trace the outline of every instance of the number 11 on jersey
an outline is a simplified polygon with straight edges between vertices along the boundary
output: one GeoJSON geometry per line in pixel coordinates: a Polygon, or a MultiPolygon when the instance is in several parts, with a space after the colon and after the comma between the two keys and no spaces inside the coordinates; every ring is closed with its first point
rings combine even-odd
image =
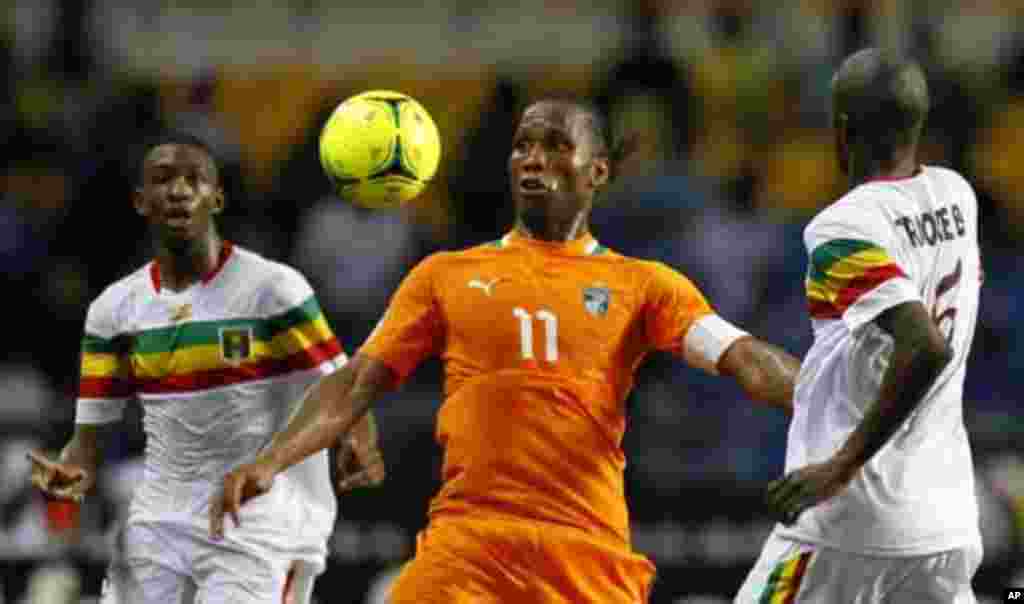
{"type": "Polygon", "coordinates": [[[512,314],[519,320],[520,334],[520,350],[522,359],[534,359],[533,332],[533,318],[535,317],[544,324],[545,345],[545,360],[549,362],[556,362],[558,358],[558,348],[557,344],[558,326],[557,316],[547,309],[542,309],[532,315],[521,307],[515,307],[512,314]]]}

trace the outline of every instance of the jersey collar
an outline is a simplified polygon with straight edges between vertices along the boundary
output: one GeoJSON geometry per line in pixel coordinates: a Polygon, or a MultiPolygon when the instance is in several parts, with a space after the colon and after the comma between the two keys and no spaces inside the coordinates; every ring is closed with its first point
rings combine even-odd
{"type": "MultiPolygon", "coordinates": [[[[220,272],[233,252],[233,243],[227,240],[223,240],[216,264],[211,271],[204,276],[202,280],[203,285],[209,284],[220,272]]],[[[151,262],[150,269],[150,275],[154,290],[159,294],[162,282],[159,263],[155,259],[151,262]]]]}
{"type": "Polygon", "coordinates": [[[498,241],[499,247],[524,247],[541,251],[545,251],[574,256],[592,256],[602,253],[607,250],[589,233],[568,242],[553,242],[536,239],[523,234],[514,228],[498,241]]]}
{"type": "Polygon", "coordinates": [[[910,180],[922,174],[923,170],[921,165],[918,165],[912,174],[904,177],[882,176],[875,177],[867,180],[864,184],[875,182],[896,182],[910,180]]]}

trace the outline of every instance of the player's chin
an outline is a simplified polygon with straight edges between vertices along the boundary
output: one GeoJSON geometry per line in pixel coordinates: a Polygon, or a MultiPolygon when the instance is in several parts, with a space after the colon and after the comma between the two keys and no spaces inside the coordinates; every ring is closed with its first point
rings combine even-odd
{"type": "Polygon", "coordinates": [[[553,195],[552,191],[544,189],[518,189],[513,193],[517,201],[524,205],[548,205],[553,195]]]}
{"type": "Polygon", "coordinates": [[[195,229],[174,225],[162,224],[159,229],[161,239],[166,246],[172,249],[183,248],[187,247],[190,243],[198,238],[195,229]]]}

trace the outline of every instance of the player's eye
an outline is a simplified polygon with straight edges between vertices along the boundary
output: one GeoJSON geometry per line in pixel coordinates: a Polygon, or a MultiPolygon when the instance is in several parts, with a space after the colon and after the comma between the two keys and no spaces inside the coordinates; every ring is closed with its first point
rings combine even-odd
{"type": "Polygon", "coordinates": [[[546,140],[546,147],[551,150],[558,153],[567,153],[572,151],[573,147],[572,143],[566,137],[559,135],[555,135],[546,140]]]}

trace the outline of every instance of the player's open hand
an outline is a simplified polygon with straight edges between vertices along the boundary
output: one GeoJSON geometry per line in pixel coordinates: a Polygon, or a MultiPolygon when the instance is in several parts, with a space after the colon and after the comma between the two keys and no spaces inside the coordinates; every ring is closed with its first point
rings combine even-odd
{"type": "Polygon", "coordinates": [[[377,486],[385,479],[386,471],[382,453],[375,443],[365,443],[354,435],[349,435],[338,448],[336,461],[337,471],[337,489],[340,494],[357,488],[377,486]]]}
{"type": "Polygon", "coordinates": [[[253,498],[266,493],[271,489],[276,472],[270,465],[257,461],[240,466],[225,476],[221,492],[212,502],[210,507],[209,530],[211,537],[218,540],[224,536],[224,518],[226,514],[231,517],[236,527],[240,526],[239,509],[244,503],[253,498]]]}
{"type": "Polygon", "coordinates": [[[32,464],[31,475],[31,483],[46,495],[53,498],[81,502],[84,496],[92,487],[95,481],[94,473],[76,464],[58,462],[48,458],[43,452],[31,451],[26,455],[32,464]]]}
{"type": "Polygon", "coordinates": [[[769,484],[766,499],[773,516],[785,525],[794,524],[801,513],[805,510],[836,495],[843,490],[853,475],[832,461],[819,464],[813,464],[800,468],[769,484]]]}

